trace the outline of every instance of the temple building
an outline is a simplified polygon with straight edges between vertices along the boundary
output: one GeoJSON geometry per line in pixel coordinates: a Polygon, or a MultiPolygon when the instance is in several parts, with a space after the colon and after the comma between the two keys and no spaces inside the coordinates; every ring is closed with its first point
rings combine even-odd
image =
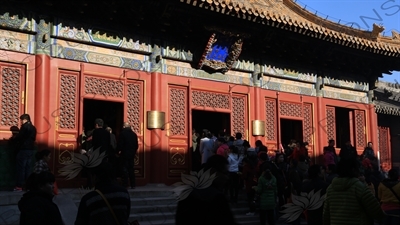
{"type": "Polygon", "coordinates": [[[139,136],[139,149],[134,161],[138,185],[149,183],[174,183],[180,179],[181,174],[191,171],[192,145],[192,129],[226,130],[230,135],[239,132],[254,146],[256,139],[268,146],[270,154],[292,139],[309,142],[309,153],[315,163],[330,139],[336,140],[338,150],[349,139],[360,155],[369,141],[373,142],[385,165],[391,167],[389,138],[384,144],[384,136],[389,137],[387,128],[393,120],[388,117],[381,120],[380,110],[386,110],[385,104],[376,108],[374,94],[378,78],[393,71],[400,71],[400,36],[394,30],[391,37],[381,36],[384,27],[374,24],[372,31],[358,30],[317,16],[291,0],[202,0],[78,1],[34,0],[23,2],[11,0],[1,4],[0,13],[0,107],[0,135],[2,154],[0,165],[1,187],[13,178],[12,152],[4,150],[11,135],[10,127],[19,125],[19,115],[29,113],[37,130],[38,149],[48,148],[53,152],[51,164],[60,186],[75,186],[81,183],[80,179],[67,181],[56,173],[60,168],[74,161],[74,154],[79,152],[79,138],[85,130],[93,129],[95,118],[102,118],[117,136],[125,120],[139,136]]]}
{"type": "Polygon", "coordinates": [[[380,157],[382,162],[382,167],[387,170],[392,166],[395,167],[400,168],[400,153],[399,149],[400,143],[400,86],[398,82],[394,83],[384,82],[380,81],[376,86],[377,86],[374,92],[374,101],[376,109],[378,116],[378,146],[381,151],[380,153],[382,157],[380,157]]]}

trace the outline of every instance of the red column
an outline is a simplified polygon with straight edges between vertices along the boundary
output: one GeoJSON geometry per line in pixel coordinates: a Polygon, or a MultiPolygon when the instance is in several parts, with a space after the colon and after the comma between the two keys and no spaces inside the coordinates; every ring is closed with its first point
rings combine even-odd
{"type": "MultiPolygon", "coordinates": [[[[163,135],[161,129],[152,129],[151,132],[151,143],[150,147],[151,155],[151,161],[154,166],[153,170],[150,174],[150,183],[162,183],[166,181],[168,176],[167,159],[167,149],[162,149],[162,145],[163,135]]],[[[160,72],[151,72],[151,111],[163,111],[161,101],[162,100],[161,81],[162,77],[160,72]]]]}
{"type": "Polygon", "coordinates": [[[39,149],[48,148],[49,146],[48,138],[50,130],[54,124],[51,124],[49,116],[49,100],[50,92],[49,94],[50,80],[50,56],[43,54],[36,55],[35,66],[35,96],[34,100],[35,104],[35,111],[33,123],[37,129],[37,134],[36,141],[38,144],[39,149]]]}
{"type": "MultiPolygon", "coordinates": [[[[261,102],[261,88],[256,86],[254,88],[254,100],[252,106],[253,104],[254,114],[254,120],[264,120],[262,119],[261,118],[261,114],[260,109],[261,111],[260,105],[262,105],[261,102]]],[[[256,140],[260,140],[265,144],[263,140],[263,136],[255,136],[254,139],[255,139],[253,143],[250,143],[250,145],[254,145],[254,143],[256,140]]],[[[252,130],[251,131],[252,133],[252,130]]]]}
{"type": "MultiPolygon", "coordinates": [[[[374,147],[375,147],[374,150],[377,151],[380,149],[377,149],[378,143],[378,126],[377,115],[375,111],[375,108],[373,104],[369,104],[369,125],[367,122],[367,126],[369,126],[369,133],[370,135],[366,138],[368,138],[367,142],[372,142],[374,147]]],[[[377,152],[374,153],[377,154],[377,152]]]]}
{"type": "Polygon", "coordinates": [[[324,120],[324,116],[323,111],[325,111],[325,108],[323,104],[322,97],[318,96],[317,99],[317,105],[315,110],[317,111],[317,118],[316,129],[316,133],[314,136],[317,140],[315,148],[315,153],[317,157],[323,153],[322,151],[323,147],[327,145],[327,137],[326,130],[324,130],[324,127],[326,123],[326,117],[324,120]]]}

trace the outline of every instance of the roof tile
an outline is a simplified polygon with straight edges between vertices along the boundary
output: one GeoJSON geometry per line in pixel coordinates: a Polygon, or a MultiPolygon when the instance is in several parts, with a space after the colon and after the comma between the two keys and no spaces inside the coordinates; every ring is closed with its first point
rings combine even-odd
{"type": "MultiPolygon", "coordinates": [[[[200,5],[205,2],[217,8],[229,8],[229,14],[233,10],[237,13],[241,12],[258,17],[263,18],[296,27],[304,28],[308,30],[322,34],[324,34],[339,40],[350,41],[357,44],[367,46],[377,50],[383,50],[379,53],[387,54],[387,52],[391,52],[400,53],[400,39],[396,39],[395,33],[392,38],[385,37],[385,38],[373,36],[373,32],[369,32],[356,29],[333,22],[317,16],[298,5],[292,0],[208,0],[179,0],[182,2],[186,2],[187,4],[200,5]]],[[[347,45],[344,41],[339,41],[340,44],[347,45]]],[[[321,36],[319,38],[326,39],[325,37],[321,36]]]]}

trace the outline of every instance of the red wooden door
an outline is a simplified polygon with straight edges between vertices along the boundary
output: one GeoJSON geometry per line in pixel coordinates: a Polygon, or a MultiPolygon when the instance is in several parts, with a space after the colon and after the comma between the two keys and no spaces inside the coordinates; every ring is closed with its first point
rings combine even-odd
{"type": "Polygon", "coordinates": [[[354,147],[357,149],[358,153],[358,154],[362,154],[363,151],[366,146],[366,120],[365,111],[363,110],[354,110],[354,139],[355,137],[354,143],[354,147]]]}

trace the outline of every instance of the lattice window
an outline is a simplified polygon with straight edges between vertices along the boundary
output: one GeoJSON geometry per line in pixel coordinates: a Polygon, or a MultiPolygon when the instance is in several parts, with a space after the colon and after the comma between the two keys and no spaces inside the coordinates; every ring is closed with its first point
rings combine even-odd
{"type": "Polygon", "coordinates": [[[391,130],[387,127],[379,127],[378,130],[378,139],[379,143],[378,143],[380,154],[380,159],[382,166],[386,171],[390,169],[391,169],[391,157],[390,151],[391,151],[389,139],[390,131],[391,130]]]}
{"type": "Polygon", "coordinates": [[[283,116],[298,117],[302,118],[303,117],[302,112],[302,104],[297,103],[285,102],[280,102],[280,115],[283,116]]]}
{"type": "Polygon", "coordinates": [[[328,141],[329,140],[331,139],[336,140],[336,127],[335,120],[336,122],[335,115],[335,107],[326,106],[326,119],[327,125],[326,129],[328,141]]]}
{"type": "Polygon", "coordinates": [[[313,117],[312,104],[306,103],[304,103],[304,108],[303,106],[304,113],[303,111],[304,117],[303,124],[304,122],[303,129],[304,129],[303,131],[304,141],[309,142],[307,143],[312,144],[313,142],[312,137],[313,139],[313,134],[314,130],[313,125],[313,117]]]}
{"type": "Polygon", "coordinates": [[[356,147],[359,148],[363,148],[366,146],[365,127],[365,112],[360,110],[356,110],[355,113],[355,119],[356,143],[356,147]]]}
{"type": "Polygon", "coordinates": [[[274,99],[267,99],[265,105],[266,109],[266,127],[265,125],[266,133],[266,139],[269,140],[273,141],[276,140],[276,126],[277,117],[276,108],[276,100],[274,99]]]}
{"type": "Polygon", "coordinates": [[[230,96],[226,94],[213,93],[209,92],[197,91],[193,91],[192,94],[192,104],[196,106],[200,106],[214,108],[226,109],[230,109],[229,100],[230,96]]]}
{"type": "Polygon", "coordinates": [[[74,129],[76,128],[77,96],[77,81],[78,77],[75,75],[61,74],[60,79],[60,107],[59,124],[60,128],[65,129],[74,129]]]}
{"type": "Polygon", "coordinates": [[[21,94],[20,90],[21,76],[22,76],[20,68],[6,67],[1,67],[1,115],[1,126],[8,126],[6,127],[15,126],[19,125],[20,104],[21,94]]]}
{"type": "Polygon", "coordinates": [[[173,135],[184,135],[186,134],[187,106],[187,91],[186,89],[178,88],[170,88],[170,94],[169,92],[170,100],[170,133],[173,135]]]}
{"type": "Polygon", "coordinates": [[[101,78],[97,78],[86,76],[85,79],[85,94],[91,94],[98,95],[106,97],[108,96],[111,97],[123,97],[123,95],[124,85],[122,81],[106,79],[101,78]]]}
{"type": "Polygon", "coordinates": [[[139,135],[140,133],[141,135],[141,115],[142,103],[140,99],[142,98],[142,86],[143,85],[139,84],[134,83],[136,84],[128,84],[127,87],[127,109],[127,116],[128,122],[131,126],[133,131],[139,135]]]}
{"type": "Polygon", "coordinates": [[[236,133],[240,132],[243,136],[243,139],[247,138],[245,137],[246,133],[245,134],[246,128],[246,110],[247,112],[246,105],[246,101],[245,97],[232,97],[232,106],[233,132],[236,133]]]}

